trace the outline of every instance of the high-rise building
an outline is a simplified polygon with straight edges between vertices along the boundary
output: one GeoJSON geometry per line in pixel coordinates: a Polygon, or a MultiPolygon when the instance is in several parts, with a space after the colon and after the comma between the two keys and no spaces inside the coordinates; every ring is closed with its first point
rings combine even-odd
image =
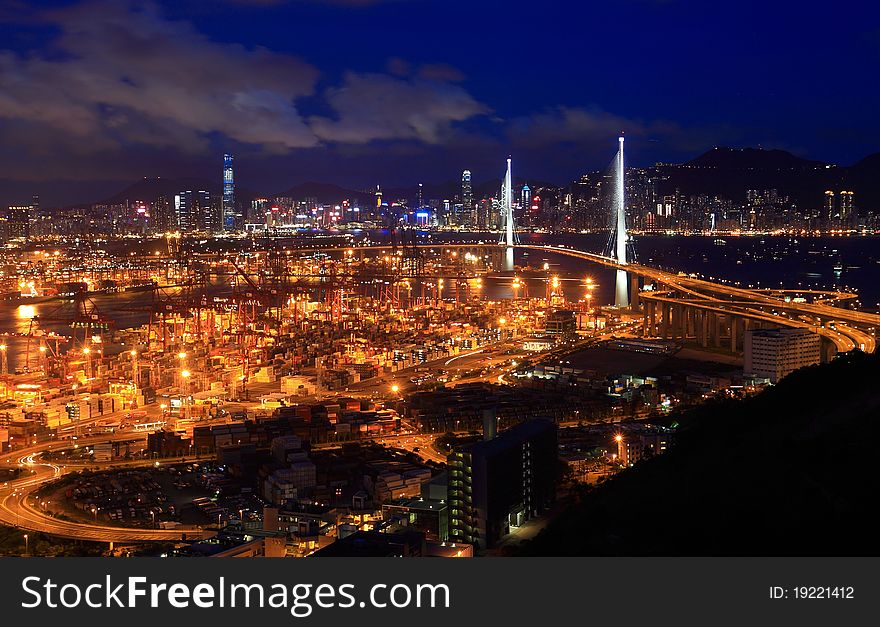
{"type": "Polygon", "coordinates": [[[471,177],[471,172],[468,170],[464,170],[462,174],[462,181],[461,185],[462,189],[462,200],[464,220],[460,216],[457,220],[459,224],[472,222],[471,216],[474,208],[474,204],[471,177]]]}
{"type": "Polygon", "coordinates": [[[845,190],[840,192],[839,197],[839,210],[840,222],[842,226],[852,226],[855,218],[854,209],[854,192],[845,190]]]}
{"type": "Polygon", "coordinates": [[[224,154],[223,179],[222,212],[223,220],[223,230],[228,231],[233,231],[236,227],[236,217],[234,193],[233,160],[233,154],[224,154]]]}
{"type": "Polygon", "coordinates": [[[521,193],[521,206],[524,212],[528,212],[531,205],[531,190],[527,184],[524,184],[521,193]]]}
{"type": "Polygon", "coordinates": [[[10,239],[17,238],[22,238],[26,239],[30,237],[30,226],[31,206],[21,205],[23,206],[9,206],[7,214],[7,226],[8,236],[10,239]]]}
{"type": "Polygon", "coordinates": [[[276,211],[274,217],[271,208],[272,206],[268,198],[258,198],[252,200],[247,222],[251,224],[263,223],[267,226],[276,226],[275,222],[278,212],[276,211]]]}
{"type": "MultiPolygon", "coordinates": [[[[458,448],[449,456],[448,473],[449,540],[475,544],[482,548],[491,547],[505,534],[546,510],[552,503],[555,493],[556,468],[558,457],[556,424],[549,420],[537,419],[521,423],[492,438],[492,425],[487,430],[487,439],[477,443],[458,448]]],[[[494,426],[494,412],[490,419],[494,426]]]]}
{"type": "Polygon", "coordinates": [[[472,212],[473,218],[470,224],[481,229],[491,228],[497,225],[497,218],[500,213],[497,209],[495,198],[485,198],[476,203],[472,212]]]}
{"type": "Polygon", "coordinates": [[[775,329],[752,329],[747,332],[744,342],[744,370],[746,374],[766,378],[775,383],[795,370],[819,363],[821,359],[820,344],[821,340],[819,336],[806,329],[784,328],[775,329]]]}
{"type": "Polygon", "coordinates": [[[162,194],[156,198],[153,204],[153,209],[152,213],[154,230],[161,233],[166,232],[174,228],[174,221],[171,209],[171,204],[167,195],[162,194]]]}
{"type": "Polygon", "coordinates": [[[831,190],[825,190],[824,211],[824,219],[827,224],[829,224],[836,218],[835,205],[835,193],[831,190]]]}
{"type": "Polygon", "coordinates": [[[218,206],[212,200],[210,192],[203,190],[187,190],[175,195],[175,219],[177,228],[183,232],[201,231],[214,232],[222,230],[221,218],[218,206]]]}

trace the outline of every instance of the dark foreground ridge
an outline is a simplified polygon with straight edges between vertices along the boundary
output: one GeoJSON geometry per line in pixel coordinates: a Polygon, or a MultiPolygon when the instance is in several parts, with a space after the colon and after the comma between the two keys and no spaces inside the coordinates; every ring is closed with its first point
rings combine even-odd
{"type": "Polygon", "coordinates": [[[521,555],[637,555],[778,556],[814,555],[873,556],[880,554],[875,501],[880,483],[877,465],[880,436],[880,358],[859,353],[840,357],[829,364],[807,368],[790,375],[777,386],[749,400],[701,406],[674,417],[682,425],[676,444],[668,453],[627,470],[605,484],[582,495],[578,502],[515,553],[521,555]]]}

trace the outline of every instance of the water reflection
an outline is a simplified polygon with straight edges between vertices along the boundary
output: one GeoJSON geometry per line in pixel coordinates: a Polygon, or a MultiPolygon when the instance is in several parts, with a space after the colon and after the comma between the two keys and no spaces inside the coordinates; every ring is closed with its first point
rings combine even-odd
{"type": "Polygon", "coordinates": [[[17,318],[20,320],[29,320],[33,319],[36,315],[36,309],[34,305],[20,305],[17,310],[17,318]]]}

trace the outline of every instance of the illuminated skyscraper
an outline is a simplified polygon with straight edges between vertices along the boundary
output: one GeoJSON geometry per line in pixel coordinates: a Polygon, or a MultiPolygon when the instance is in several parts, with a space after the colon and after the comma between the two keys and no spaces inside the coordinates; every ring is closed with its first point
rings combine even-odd
{"type": "Polygon", "coordinates": [[[183,232],[199,231],[214,232],[222,230],[222,226],[220,221],[221,213],[212,201],[210,192],[202,190],[195,191],[187,190],[175,195],[175,219],[177,228],[183,232]]]}
{"type": "Polygon", "coordinates": [[[31,206],[9,206],[7,216],[8,221],[7,225],[8,233],[8,237],[13,238],[22,238],[27,239],[30,235],[30,222],[31,206]]]}
{"type": "Polygon", "coordinates": [[[152,213],[154,229],[159,232],[165,232],[174,227],[174,221],[172,218],[171,205],[168,196],[163,194],[157,197],[153,204],[153,211],[152,213]]]}
{"type": "Polygon", "coordinates": [[[845,190],[840,192],[839,197],[839,209],[840,221],[842,226],[850,226],[854,218],[854,192],[845,190]]]}
{"type": "Polygon", "coordinates": [[[474,222],[472,218],[474,207],[471,177],[471,172],[465,169],[462,174],[461,190],[462,192],[462,215],[457,218],[458,224],[474,222]]]}
{"type": "Polygon", "coordinates": [[[835,196],[834,192],[830,190],[825,190],[824,215],[825,222],[830,224],[835,218],[835,196]]]}
{"type": "Polygon", "coordinates": [[[236,217],[234,195],[233,155],[224,153],[223,182],[222,210],[223,222],[223,230],[227,231],[231,231],[235,230],[236,224],[236,217]]]}
{"type": "Polygon", "coordinates": [[[528,212],[531,204],[531,191],[528,185],[524,183],[521,193],[521,206],[524,212],[528,212]]]}

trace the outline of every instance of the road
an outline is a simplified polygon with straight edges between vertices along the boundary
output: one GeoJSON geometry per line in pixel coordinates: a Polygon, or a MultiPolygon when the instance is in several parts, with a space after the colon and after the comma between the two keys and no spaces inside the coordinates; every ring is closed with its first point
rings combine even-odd
{"type": "MultiPolygon", "coordinates": [[[[774,321],[777,325],[801,328],[807,327],[832,341],[840,353],[857,348],[870,353],[876,350],[876,330],[880,325],[880,315],[834,306],[854,298],[850,293],[809,290],[797,291],[798,294],[817,296],[813,303],[786,301],[785,294],[796,293],[791,290],[772,290],[737,287],[726,283],[710,281],[683,274],[669,272],[636,263],[622,263],[613,258],[561,245],[539,245],[515,244],[514,248],[558,254],[583,260],[611,268],[620,269],[673,289],[677,293],[700,300],[715,302],[720,311],[738,315],[744,312],[733,301],[747,303],[752,309],[773,315],[773,311],[786,312],[787,316],[778,316],[774,321]],[[813,325],[804,325],[799,317],[804,315],[812,316],[817,322],[813,325]]],[[[415,245],[421,249],[468,249],[480,246],[489,247],[493,244],[466,244],[438,243],[415,245]]],[[[358,251],[373,250],[388,251],[390,246],[364,246],[353,248],[358,251]]],[[[339,248],[324,248],[324,252],[345,252],[352,247],[339,248]]]]}
{"type": "Polygon", "coordinates": [[[488,366],[495,366],[500,362],[521,357],[525,354],[521,349],[522,339],[513,338],[490,344],[452,356],[446,356],[354,384],[338,394],[348,396],[373,398],[378,397],[387,397],[396,398],[421,387],[411,380],[430,374],[426,384],[436,383],[438,379],[445,376],[450,381],[460,378],[463,373],[488,366]]]}
{"type": "Polygon", "coordinates": [[[791,290],[772,291],[737,287],[723,283],[708,281],[691,276],[663,271],[639,264],[630,263],[622,264],[611,258],[562,246],[547,246],[517,245],[518,248],[551,252],[581,259],[633,273],[667,287],[677,293],[697,299],[698,304],[690,300],[684,301],[687,305],[715,309],[720,312],[751,317],[769,315],[771,321],[778,325],[799,328],[807,328],[831,340],[841,353],[856,348],[871,353],[876,350],[875,330],[880,324],[880,315],[837,307],[827,303],[841,303],[854,298],[850,293],[809,290],[796,292],[805,296],[812,295],[818,297],[814,303],[800,302],[784,298],[791,290]],[[801,316],[811,316],[816,323],[808,324],[801,316]],[[773,311],[787,314],[778,315],[773,311]]]}
{"type": "MultiPolygon", "coordinates": [[[[655,297],[673,299],[680,303],[682,296],[694,299],[683,302],[688,305],[773,322],[781,326],[807,328],[830,339],[842,353],[858,347],[868,353],[876,350],[875,329],[880,323],[880,315],[833,306],[851,299],[851,294],[835,292],[798,292],[817,296],[813,303],[786,301],[784,292],[741,288],[664,271],[638,264],[622,264],[610,258],[562,246],[516,245],[520,248],[564,255],[637,274],[668,288],[664,293],[655,293],[655,297]]],[[[63,537],[107,541],[178,541],[184,531],[190,539],[212,533],[200,529],[149,530],[62,521],[47,515],[29,503],[29,495],[41,485],[73,470],[75,465],[61,465],[41,460],[41,454],[55,447],[70,446],[56,440],[18,450],[13,457],[0,461],[0,466],[25,468],[22,476],[0,487],[0,522],[26,529],[63,537]]],[[[497,379],[502,382],[511,362],[523,354],[517,347],[520,340],[510,339],[453,356],[434,360],[393,373],[377,380],[369,380],[350,387],[344,394],[372,397],[403,394],[419,387],[412,379],[431,373],[434,381],[440,375],[459,382],[497,379]]],[[[431,461],[445,462],[445,457],[433,449],[433,436],[417,434],[378,437],[379,442],[412,451],[431,461]]],[[[118,426],[124,417],[123,411],[59,428],[59,436],[69,438],[83,429],[118,426]]],[[[77,440],[79,446],[142,437],[146,434],[120,432],[96,437],[82,437],[77,440]]],[[[161,410],[153,405],[149,410],[148,420],[152,421],[161,416],[161,410]]],[[[118,465],[135,466],[145,462],[129,461],[103,465],[108,468],[118,465]]],[[[177,463],[181,460],[167,460],[160,463],[177,463]]],[[[457,246],[443,244],[443,249],[457,246]]]]}
{"type": "MultiPolygon", "coordinates": [[[[434,449],[432,445],[437,434],[422,434],[413,431],[409,433],[381,435],[369,440],[389,447],[401,449],[414,453],[426,461],[431,461],[437,463],[446,463],[446,456],[434,449]]],[[[317,450],[339,448],[343,445],[336,443],[312,446],[317,450]]]]}
{"type": "MultiPolygon", "coordinates": [[[[188,539],[210,537],[214,532],[182,526],[172,530],[130,528],[59,520],[42,511],[32,503],[31,494],[44,484],[60,478],[66,473],[81,469],[80,464],[66,465],[41,460],[40,456],[47,451],[70,447],[71,443],[52,441],[38,444],[15,452],[14,457],[4,457],[0,466],[11,468],[23,468],[21,476],[0,486],[0,522],[12,526],[31,531],[39,531],[59,537],[109,542],[158,541],[180,541],[184,532],[188,539]]],[[[76,443],[82,447],[109,441],[113,442],[144,439],[146,434],[119,433],[81,439],[76,443]]],[[[90,467],[107,469],[119,466],[146,466],[160,464],[181,463],[180,458],[171,460],[151,461],[127,461],[89,464],[90,467]]]]}

